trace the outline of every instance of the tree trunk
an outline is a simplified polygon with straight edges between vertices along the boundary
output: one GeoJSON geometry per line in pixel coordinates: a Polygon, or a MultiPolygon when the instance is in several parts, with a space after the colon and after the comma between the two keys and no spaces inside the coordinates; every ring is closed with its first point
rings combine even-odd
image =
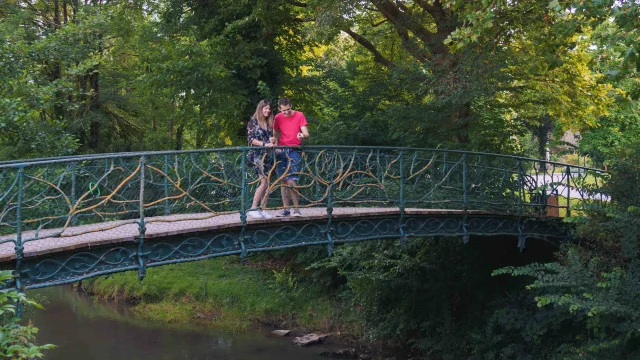
{"type": "Polygon", "coordinates": [[[538,149],[539,155],[541,159],[546,159],[546,151],[549,140],[549,134],[552,129],[552,123],[550,115],[544,115],[542,118],[540,123],[536,129],[536,136],[538,139],[538,149]]]}
{"type": "Polygon", "coordinates": [[[183,146],[183,137],[184,129],[183,125],[178,125],[176,133],[176,149],[174,150],[182,150],[183,146]]]}
{"type": "Polygon", "coordinates": [[[67,0],[64,0],[63,3],[63,19],[65,26],[68,22],[68,17],[67,4],[67,0]]]}
{"type": "Polygon", "coordinates": [[[59,0],[54,0],[54,27],[56,30],[60,29],[61,25],[60,18],[60,11],[59,0]]]}
{"type": "MultiPolygon", "coordinates": [[[[99,68],[100,70],[100,64],[98,63],[90,69],[90,73],[89,77],[91,92],[90,103],[89,110],[94,113],[99,109],[100,87],[99,81],[100,77],[99,68]]],[[[101,130],[101,125],[98,117],[92,115],[91,119],[90,132],[89,145],[91,149],[98,149],[101,130]]],[[[97,51],[101,55],[104,50],[101,44],[99,43],[97,51]]],[[[98,41],[101,42],[102,38],[101,34],[95,34],[98,41]]]]}
{"type": "MultiPolygon", "coordinates": [[[[99,90],[99,77],[98,66],[95,66],[89,78],[91,90],[90,107],[90,111],[94,111],[98,108],[99,90]]],[[[92,149],[97,149],[99,144],[100,128],[100,124],[98,120],[95,116],[92,116],[91,124],[90,127],[89,146],[92,149]]]]}

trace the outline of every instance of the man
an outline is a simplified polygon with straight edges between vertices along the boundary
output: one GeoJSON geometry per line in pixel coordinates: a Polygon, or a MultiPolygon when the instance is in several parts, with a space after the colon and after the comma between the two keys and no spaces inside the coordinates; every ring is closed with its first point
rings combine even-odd
{"type": "MultiPolygon", "coordinates": [[[[281,98],[278,102],[278,106],[280,113],[275,116],[273,128],[277,146],[300,146],[303,139],[309,138],[306,119],[303,113],[292,109],[291,102],[288,98],[281,98]]],[[[298,194],[294,188],[299,177],[301,157],[300,152],[296,149],[281,149],[279,152],[279,159],[277,165],[277,172],[280,177],[284,175],[281,191],[284,209],[277,215],[281,217],[291,215],[294,216],[301,216],[298,200],[298,194]],[[292,211],[288,210],[289,204],[289,200],[291,200],[293,207],[292,211]]]]}

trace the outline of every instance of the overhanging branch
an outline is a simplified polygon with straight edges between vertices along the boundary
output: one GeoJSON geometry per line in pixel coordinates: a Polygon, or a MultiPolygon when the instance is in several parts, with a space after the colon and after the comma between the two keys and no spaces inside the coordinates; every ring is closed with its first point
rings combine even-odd
{"type": "MultiPolygon", "coordinates": [[[[389,0],[371,0],[371,3],[375,5],[385,18],[395,25],[398,30],[399,35],[402,37],[406,31],[410,31],[428,47],[432,54],[440,54],[448,52],[448,48],[439,40],[439,36],[437,36],[419,23],[409,12],[402,11],[389,0]]],[[[415,49],[406,48],[411,52],[415,55],[415,49]]],[[[443,18],[440,17],[434,17],[437,22],[443,18]]],[[[407,40],[408,36],[403,39],[407,40]]]]}
{"type": "Polygon", "coordinates": [[[369,40],[349,29],[344,29],[342,30],[351,37],[357,42],[371,52],[374,56],[374,61],[388,68],[392,67],[392,62],[379,52],[375,46],[369,40]]]}

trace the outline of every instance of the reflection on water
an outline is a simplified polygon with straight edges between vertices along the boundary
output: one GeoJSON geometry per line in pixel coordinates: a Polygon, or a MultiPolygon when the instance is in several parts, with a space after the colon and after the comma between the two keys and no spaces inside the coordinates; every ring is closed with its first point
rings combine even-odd
{"type": "Polygon", "coordinates": [[[58,345],[56,349],[46,351],[45,358],[50,360],[61,359],[69,360],[82,359],[124,359],[128,360],[149,359],[230,359],[237,360],[260,359],[319,359],[312,349],[303,349],[294,347],[289,338],[272,338],[260,332],[250,332],[238,334],[227,333],[186,324],[173,326],[136,319],[125,307],[100,302],[79,294],[64,285],[50,288],[30,291],[28,295],[43,303],[45,310],[34,311],[25,315],[40,329],[37,339],[40,344],[51,343],[58,345]]]}

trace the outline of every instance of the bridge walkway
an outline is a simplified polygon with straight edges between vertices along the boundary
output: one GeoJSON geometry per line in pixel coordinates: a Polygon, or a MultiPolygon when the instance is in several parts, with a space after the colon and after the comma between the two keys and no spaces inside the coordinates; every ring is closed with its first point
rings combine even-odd
{"type": "MultiPolygon", "coordinates": [[[[126,220],[83,225],[61,229],[47,229],[39,231],[27,231],[22,234],[23,238],[35,240],[25,242],[23,254],[24,258],[36,257],[54,253],[85,249],[102,245],[137,241],[139,237],[139,225],[134,221],[126,220]]],[[[214,213],[198,213],[151,217],[146,219],[145,241],[151,241],[155,238],[201,232],[213,232],[243,227],[239,213],[218,214],[214,213]]],[[[277,210],[266,210],[274,218],[268,219],[259,219],[247,218],[247,227],[276,226],[291,223],[307,223],[328,220],[327,208],[315,208],[301,209],[303,216],[276,217],[277,210]]],[[[344,207],[342,208],[333,208],[332,217],[337,220],[359,218],[364,219],[377,216],[396,216],[400,214],[400,209],[396,207],[378,208],[362,208],[344,207]]],[[[432,215],[461,216],[465,214],[464,210],[408,208],[403,211],[407,215],[432,215]]],[[[0,243],[0,263],[15,260],[16,256],[13,242],[0,243]]],[[[467,215],[508,216],[511,214],[480,210],[468,210],[467,215]]],[[[0,237],[0,242],[16,238],[14,234],[0,237]]],[[[545,218],[543,215],[536,218],[545,218]]]]}

